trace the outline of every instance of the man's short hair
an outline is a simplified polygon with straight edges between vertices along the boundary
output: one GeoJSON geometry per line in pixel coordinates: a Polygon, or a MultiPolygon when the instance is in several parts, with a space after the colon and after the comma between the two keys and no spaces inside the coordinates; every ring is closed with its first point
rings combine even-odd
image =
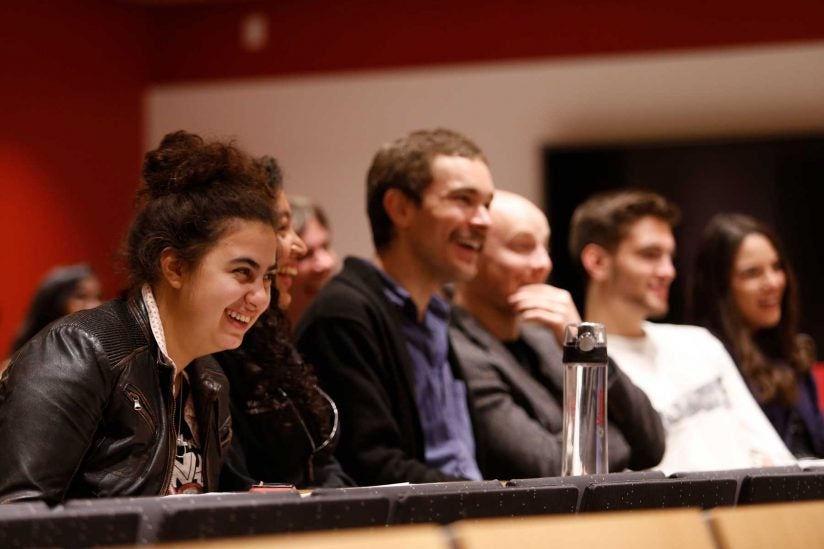
{"type": "Polygon", "coordinates": [[[417,205],[421,204],[423,193],[432,181],[431,163],[437,155],[458,156],[487,162],[480,148],[473,142],[459,133],[448,129],[439,128],[427,130],[419,130],[382,146],[373,159],[367,178],[367,210],[370,222],[374,246],[378,250],[384,249],[393,239],[394,227],[383,206],[384,195],[390,189],[395,188],[401,191],[417,205]]]}
{"type": "Polygon", "coordinates": [[[331,226],[327,215],[325,211],[317,202],[310,198],[305,196],[293,194],[289,194],[288,199],[292,213],[292,225],[296,233],[302,237],[308,223],[311,219],[316,219],[321,226],[328,231],[331,231],[331,226]]]}
{"type": "Polygon", "coordinates": [[[592,243],[599,245],[611,253],[615,251],[620,243],[627,235],[630,229],[639,219],[650,216],[660,219],[674,228],[680,218],[680,209],[661,195],[648,190],[630,189],[602,193],[594,195],[578,206],[573,214],[570,227],[569,248],[573,261],[580,266],[580,257],[584,247],[592,243]]]}

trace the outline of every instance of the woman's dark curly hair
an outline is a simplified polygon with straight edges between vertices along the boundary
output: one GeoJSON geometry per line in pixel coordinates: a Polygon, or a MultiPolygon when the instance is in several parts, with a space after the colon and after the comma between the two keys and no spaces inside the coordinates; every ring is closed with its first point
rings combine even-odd
{"type": "Polygon", "coordinates": [[[288,399],[297,408],[315,440],[323,440],[331,426],[331,418],[326,401],[316,389],[318,384],[314,369],[300,357],[290,340],[290,325],[284,313],[278,306],[276,296],[273,295],[271,304],[247,333],[239,349],[226,352],[242,363],[240,374],[245,378],[248,389],[244,400],[245,412],[251,415],[274,411],[281,411],[290,406],[288,399]]]}

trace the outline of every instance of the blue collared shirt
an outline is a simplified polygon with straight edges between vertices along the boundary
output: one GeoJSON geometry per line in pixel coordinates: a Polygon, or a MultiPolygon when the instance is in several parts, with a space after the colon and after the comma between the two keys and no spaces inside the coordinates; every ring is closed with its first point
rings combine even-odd
{"type": "Polygon", "coordinates": [[[475,480],[482,479],[475,457],[475,442],[467,404],[466,385],[454,377],[448,359],[448,322],[450,306],[445,300],[436,295],[432,296],[423,319],[419,323],[417,308],[408,292],[384,272],[373,265],[379,273],[384,283],[384,294],[399,310],[403,319],[403,331],[413,366],[415,385],[415,398],[424,436],[426,464],[444,473],[459,477],[475,480]]]}

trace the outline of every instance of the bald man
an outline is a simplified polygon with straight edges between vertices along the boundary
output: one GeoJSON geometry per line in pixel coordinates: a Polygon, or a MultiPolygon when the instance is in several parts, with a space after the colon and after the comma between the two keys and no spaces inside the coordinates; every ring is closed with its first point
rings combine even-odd
{"type": "MultiPolygon", "coordinates": [[[[580,322],[580,316],[568,292],[545,283],[552,267],[548,251],[550,228],[545,214],[525,197],[498,190],[490,208],[491,224],[475,278],[456,285],[450,330],[452,345],[465,370],[466,380],[478,410],[478,424],[488,443],[484,478],[516,478],[560,475],[562,460],[562,427],[563,371],[561,344],[565,324],[580,322]]],[[[608,373],[609,471],[651,468],[659,462],[664,452],[664,433],[661,421],[646,396],[611,362],[608,373]]]]}

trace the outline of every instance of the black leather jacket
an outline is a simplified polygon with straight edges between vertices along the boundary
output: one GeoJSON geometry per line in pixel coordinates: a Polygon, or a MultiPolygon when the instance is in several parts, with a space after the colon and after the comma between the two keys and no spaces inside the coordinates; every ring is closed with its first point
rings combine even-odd
{"type": "MultiPolygon", "coordinates": [[[[173,370],[161,358],[150,328],[144,302],[139,298],[112,300],[97,308],[64,317],[37,335],[13,357],[10,365],[0,380],[0,503],[35,499],[55,503],[69,498],[156,495],[166,493],[173,469],[175,445],[172,386],[173,370]]],[[[206,490],[216,490],[223,456],[229,446],[232,431],[226,378],[211,357],[195,360],[187,369],[194,400],[203,455],[203,478],[206,490]]]]}

